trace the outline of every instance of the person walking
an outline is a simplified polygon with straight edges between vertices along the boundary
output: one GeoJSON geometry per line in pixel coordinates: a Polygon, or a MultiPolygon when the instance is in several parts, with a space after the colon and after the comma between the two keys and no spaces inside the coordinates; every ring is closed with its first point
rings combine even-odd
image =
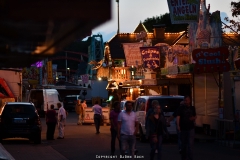
{"type": "Polygon", "coordinates": [[[129,151],[130,157],[128,155],[128,158],[134,159],[134,155],[136,143],[136,133],[138,133],[139,126],[137,117],[136,116],[135,112],[132,111],[132,109],[133,105],[131,101],[127,101],[125,104],[125,106],[126,110],[125,110],[119,114],[118,119],[118,138],[120,138],[121,142],[121,153],[120,157],[121,159],[125,158],[125,155],[128,149],[129,149],[129,151]]]}
{"type": "Polygon", "coordinates": [[[82,106],[82,110],[81,115],[82,123],[84,123],[85,114],[85,110],[87,107],[86,100],[83,100],[81,104],[82,106]]]}
{"type": "Polygon", "coordinates": [[[158,104],[159,106],[159,104],[158,100],[153,100],[151,104],[151,106],[148,110],[146,114],[145,121],[145,128],[147,131],[147,124],[148,126],[147,121],[147,120],[151,114],[152,115],[154,113],[154,109],[158,104]]]}
{"type": "Polygon", "coordinates": [[[120,103],[121,102],[117,101],[113,103],[114,111],[113,109],[110,113],[110,117],[111,127],[110,129],[111,133],[111,155],[114,155],[115,151],[115,147],[116,137],[118,140],[119,144],[119,148],[121,151],[121,143],[119,138],[117,138],[118,131],[117,133],[118,125],[118,117],[121,111],[120,108],[120,103]]]}
{"type": "Polygon", "coordinates": [[[92,110],[94,113],[94,122],[96,130],[96,134],[97,134],[101,133],[99,132],[101,120],[102,118],[102,108],[98,103],[98,101],[96,101],[94,107],[93,105],[92,110]]]}
{"type": "Polygon", "coordinates": [[[195,131],[195,121],[197,117],[196,114],[195,107],[191,105],[191,100],[190,96],[185,96],[184,99],[184,105],[178,109],[177,116],[177,126],[180,133],[181,131],[181,137],[182,147],[181,159],[184,160],[193,160],[193,150],[195,131]]]}
{"type": "MultiPolygon", "coordinates": [[[[178,140],[178,146],[179,152],[181,155],[181,132],[179,132],[177,124],[177,120],[175,121],[176,125],[176,129],[178,140]]],[[[179,108],[178,109],[176,109],[172,115],[172,116],[169,117],[167,121],[167,125],[171,126],[170,125],[170,122],[174,120],[177,116],[177,113],[179,108]]],[[[180,107],[184,105],[184,101],[182,101],[181,100],[180,105],[179,107],[180,107]]]]}
{"type": "Polygon", "coordinates": [[[64,130],[66,118],[66,111],[61,104],[62,103],[57,103],[58,109],[59,107],[58,116],[58,127],[59,133],[57,139],[64,139],[64,130]]]}
{"type": "Polygon", "coordinates": [[[83,100],[82,103],[82,105],[84,109],[87,108],[86,100],[83,100]]]}
{"type": "Polygon", "coordinates": [[[150,140],[151,151],[150,152],[150,160],[153,160],[155,155],[155,151],[157,150],[157,151],[158,157],[157,155],[158,160],[161,160],[162,154],[161,149],[162,151],[162,143],[164,132],[167,136],[168,138],[169,134],[167,128],[167,124],[165,118],[161,113],[161,107],[160,105],[156,105],[154,109],[154,113],[149,116],[147,120],[148,128],[147,126],[146,134],[146,138],[150,140]]]}
{"type": "Polygon", "coordinates": [[[82,106],[81,101],[82,100],[78,99],[75,107],[75,110],[78,116],[78,120],[77,125],[82,125],[82,106]]]}
{"type": "Polygon", "coordinates": [[[54,140],[54,135],[57,122],[57,114],[55,110],[54,109],[54,105],[51,105],[50,108],[50,110],[47,110],[46,115],[46,120],[47,128],[46,139],[49,140],[54,140]]]}

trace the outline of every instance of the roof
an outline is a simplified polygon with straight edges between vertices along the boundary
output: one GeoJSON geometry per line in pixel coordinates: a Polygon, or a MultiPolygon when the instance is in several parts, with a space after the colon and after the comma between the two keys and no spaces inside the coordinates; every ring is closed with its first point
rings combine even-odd
{"type": "Polygon", "coordinates": [[[134,33],[141,33],[139,32],[144,31],[148,33],[148,31],[144,25],[140,22],[138,26],[137,26],[133,32],[134,33]]]}
{"type": "Polygon", "coordinates": [[[227,46],[231,45],[232,46],[239,46],[240,44],[240,38],[239,40],[240,36],[240,35],[235,33],[223,33],[222,36],[222,41],[223,45],[227,46]]]}
{"type": "MultiPolygon", "coordinates": [[[[125,59],[124,51],[123,48],[122,43],[133,43],[140,42],[136,40],[136,35],[139,33],[121,33],[115,35],[109,40],[108,44],[110,48],[111,58],[116,59],[125,59]]],[[[173,44],[178,43],[178,40],[182,38],[181,43],[181,44],[186,43],[184,44],[188,44],[188,41],[184,40],[184,39],[186,32],[182,31],[184,32],[172,33],[165,33],[165,38],[163,39],[159,39],[155,38],[153,33],[147,33],[147,35],[148,39],[152,39],[152,44],[153,46],[158,43],[166,43],[170,45],[175,45],[173,44]]]]}

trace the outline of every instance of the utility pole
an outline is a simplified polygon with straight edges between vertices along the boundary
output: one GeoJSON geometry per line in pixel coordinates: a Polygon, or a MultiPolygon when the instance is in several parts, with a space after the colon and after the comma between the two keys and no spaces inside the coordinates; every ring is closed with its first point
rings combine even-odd
{"type": "Polygon", "coordinates": [[[65,76],[67,82],[67,67],[68,69],[67,64],[67,52],[65,52],[66,60],[66,66],[65,71],[66,69],[65,76]]]}
{"type": "Polygon", "coordinates": [[[119,0],[116,0],[117,4],[118,18],[118,27],[117,34],[121,33],[120,32],[120,28],[119,15],[119,0]]]}

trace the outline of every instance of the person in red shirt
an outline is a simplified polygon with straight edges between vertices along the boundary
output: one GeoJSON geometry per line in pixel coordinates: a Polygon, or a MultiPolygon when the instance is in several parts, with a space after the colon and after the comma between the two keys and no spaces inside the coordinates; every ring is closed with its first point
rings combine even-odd
{"type": "Polygon", "coordinates": [[[54,105],[51,105],[50,108],[50,110],[47,110],[46,115],[46,117],[47,131],[46,136],[47,140],[54,140],[55,126],[56,128],[57,120],[57,114],[55,110],[54,109],[54,105]]]}

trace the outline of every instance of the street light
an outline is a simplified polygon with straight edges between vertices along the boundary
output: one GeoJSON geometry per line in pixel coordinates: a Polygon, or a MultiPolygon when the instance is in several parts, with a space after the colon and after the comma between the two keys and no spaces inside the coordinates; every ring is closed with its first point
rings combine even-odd
{"type": "Polygon", "coordinates": [[[69,77],[70,80],[70,68],[67,68],[67,69],[69,72],[67,76],[66,74],[66,79],[68,75],[69,77]]]}

